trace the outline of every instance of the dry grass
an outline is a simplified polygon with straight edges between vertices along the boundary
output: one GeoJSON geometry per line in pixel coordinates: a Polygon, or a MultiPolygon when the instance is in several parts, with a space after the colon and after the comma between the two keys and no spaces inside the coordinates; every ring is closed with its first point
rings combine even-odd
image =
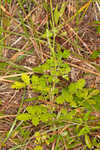
{"type": "MultiPolygon", "coordinates": [[[[4,4],[1,0],[0,11],[0,25],[1,23],[0,32],[0,92],[0,142],[2,143],[7,133],[10,129],[13,123],[17,113],[23,93],[23,90],[11,90],[11,83],[19,79],[21,74],[24,72],[28,73],[32,73],[32,68],[37,65],[45,62],[48,57],[50,56],[50,52],[48,46],[47,41],[40,39],[41,35],[44,33],[46,26],[47,22],[50,18],[50,12],[47,13],[43,7],[43,0],[33,1],[35,0],[27,0],[22,6],[22,2],[17,0],[12,0],[10,4],[5,0],[4,4]]],[[[91,87],[95,87],[100,89],[100,60],[91,60],[90,55],[96,50],[100,49],[100,33],[96,33],[96,27],[98,24],[94,25],[94,21],[100,21],[100,7],[99,0],[91,1],[86,1],[80,0],[82,1],[72,0],[66,0],[67,4],[66,10],[63,15],[60,21],[62,22],[63,26],[61,31],[67,32],[67,36],[56,37],[56,42],[62,45],[67,49],[71,50],[71,55],[69,58],[68,62],[72,69],[70,75],[70,81],[75,81],[82,77],[87,80],[87,86],[91,87]],[[84,76],[85,71],[88,74],[84,76]]],[[[26,142],[20,134],[20,130],[14,130],[12,136],[8,139],[4,145],[4,148],[1,147],[1,150],[7,150],[15,146],[20,145],[26,142]]],[[[18,148],[19,149],[28,150],[32,150],[34,146],[33,140],[31,135],[25,146],[18,148]]],[[[31,131],[31,134],[34,133],[34,129],[28,124],[25,124],[25,126],[21,127],[31,131]]],[[[30,89],[27,90],[25,97],[32,98],[34,95],[30,89]]],[[[55,9],[56,3],[60,6],[63,0],[53,0],[53,6],[55,9]]],[[[24,103],[22,110],[24,110],[29,103],[24,103]]],[[[14,129],[18,128],[19,124],[17,123],[14,129]]],[[[47,0],[48,5],[50,0],[47,0]]],[[[53,144],[51,149],[53,150],[53,144]]]]}

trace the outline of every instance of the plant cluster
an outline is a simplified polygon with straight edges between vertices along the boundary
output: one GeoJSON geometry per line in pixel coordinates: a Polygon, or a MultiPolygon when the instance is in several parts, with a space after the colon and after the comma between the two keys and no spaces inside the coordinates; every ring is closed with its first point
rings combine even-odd
{"type": "MultiPolygon", "coordinates": [[[[18,114],[17,119],[26,122],[32,122],[33,126],[37,127],[42,126],[47,127],[43,131],[39,130],[34,133],[35,143],[36,145],[35,150],[43,150],[43,144],[45,143],[48,147],[50,144],[55,142],[55,150],[68,148],[71,149],[81,144],[85,149],[87,148],[91,149],[91,148],[95,147],[99,149],[100,145],[97,141],[97,137],[93,138],[92,135],[93,131],[95,131],[100,128],[100,122],[98,117],[92,113],[100,110],[100,90],[94,89],[86,88],[86,84],[84,79],[80,79],[74,83],[70,83],[67,87],[66,85],[69,79],[68,75],[71,69],[67,63],[67,59],[70,55],[70,52],[63,47],[59,44],[55,42],[56,36],[60,35],[64,35],[67,33],[61,33],[62,24],[59,25],[59,20],[64,12],[65,8],[65,4],[64,2],[60,9],[56,5],[56,7],[53,13],[52,4],[51,4],[51,20],[47,23],[47,27],[43,35],[42,33],[41,39],[45,39],[48,43],[48,47],[50,48],[50,57],[42,64],[37,67],[33,68],[33,74],[34,75],[30,76],[26,74],[22,74],[21,78],[22,82],[16,81],[12,86],[12,88],[20,89],[22,88],[27,89],[32,89],[37,95],[37,96],[29,99],[25,99],[25,101],[33,101],[33,105],[27,107],[25,113],[18,114]],[[61,86],[62,78],[65,82],[65,84],[61,86]]],[[[46,5],[44,9],[48,9],[46,5]]]]}
{"type": "MultiPolygon", "coordinates": [[[[68,58],[69,54],[69,51],[65,50],[63,52],[59,51],[55,54],[56,59],[55,61],[52,57],[49,59],[43,64],[33,69],[34,73],[31,77],[26,74],[23,74],[21,78],[23,82],[18,82],[18,81],[13,84],[12,87],[17,89],[26,88],[28,87],[33,89],[33,91],[37,93],[37,96],[29,99],[24,100],[27,101],[35,101],[35,102],[32,106],[28,106],[25,113],[22,113],[17,116],[17,119],[20,120],[27,121],[31,120],[34,126],[38,126],[42,123],[50,127],[50,133],[54,127],[56,134],[51,135],[45,139],[46,140],[41,139],[42,142],[38,142],[38,144],[41,144],[48,140],[47,144],[52,142],[56,139],[58,142],[63,144],[64,141],[66,143],[66,147],[71,148],[75,146],[80,143],[81,136],[84,136],[86,145],[88,148],[92,148],[93,145],[98,145],[95,140],[91,141],[89,136],[90,132],[99,128],[99,122],[97,125],[95,121],[96,121],[98,117],[91,115],[91,113],[99,110],[100,103],[99,101],[100,97],[100,93],[99,90],[95,89],[86,88],[85,85],[85,80],[80,78],[77,82],[73,83],[72,83],[68,86],[60,87],[59,89],[59,83],[61,82],[59,76],[63,77],[66,81],[67,83],[68,79],[68,73],[70,72],[70,68],[64,59],[68,58]],[[72,138],[71,136],[71,132],[73,131],[74,136],[72,138]],[[54,62],[54,61],[56,62],[56,67],[54,62]],[[94,125],[94,121],[96,125],[95,127],[94,125]],[[64,127],[66,127],[65,129],[64,131],[64,127]]],[[[57,147],[61,146],[62,145],[58,144],[57,147]]],[[[37,134],[35,133],[34,137],[37,134]]]]}

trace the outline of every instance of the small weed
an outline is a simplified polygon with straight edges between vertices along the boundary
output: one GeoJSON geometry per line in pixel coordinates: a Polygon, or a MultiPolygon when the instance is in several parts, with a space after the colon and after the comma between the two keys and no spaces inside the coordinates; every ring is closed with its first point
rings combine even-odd
{"type": "MultiPolygon", "coordinates": [[[[19,75],[15,75],[16,79],[11,76],[14,82],[12,85],[12,88],[24,92],[18,111],[17,116],[14,121],[7,135],[2,144],[4,146],[10,136],[15,146],[9,150],[18,149],[25,147],[31,142],[33,143],[34,150],[43,150],[46,146],[49,150],[51,147],[56,150],[73,149],[77,147],[80,147],[84,149],[91,149],[95,147],[98,149],[100,148],[100,141],[99,136],[97,137],[95,132],[100,130],[100,120],[98,114],[100,110],[100,91],[94,88],[88,88],[86,85],[86,81],[82,78],[81,78],[75,82],[69,82],[69,75],[71,71],[71,67],[69,66],[71,57],[75,56],[75,61],[77,60],[76,57],[84,59],[81,54],[81,50],[85,47],[89,54],[91,60],[99,58],[100,52],[98,49],[91,52],[87,45],[85,44],[84,40],[80,38],[81,32],[79,26],[82,22],[85,15],[93,0],[86,1],[82,2],[83,6],[79,7],[79,1],[77,1],[77,9],[71,4],[68,6],[69,2],[62,2],[59,8],[59,4],[56,5],[55,10],[53,7],[52,0],[49,3],[45,0],[40,8],[47,13],[42,23],[40,15],[37,19],[31,10],[31,5],[28,6],[24,5],[27,1],[25,0],[18,0],[17,7],[20,11],[18,14],[18,19],[14,19],[17,24],[16,30],[17,29],[21,28],[22,33],[16,33],[16,31],[7,31],[8,26],[10,26],[9,18],[5,14],[2,26],[0,28],[0,58],[2,62],[0,62],[0,68],[3,72],[0,71],[1,76],[5,71],[6,73],[6,69],[12,67],[16,69],[11,69],[8,74],[16,72],[16,73],[20,73],[19,75]],[[27,73],[30,69],[29,67],[20,64],[20,62],[26,58],[26,56],[32,56],[34,51],[38,55],[40,60],[42,60],[40,65],[33,67],[31,74],[27,73]],[[14,47],[7,45],[6,37],[11,35],[15,35],[21,37],[18,40],[23,39],[25,46],[14,47]],[[3,50],[4,52],[6,48],[14,51],[14,56],[9,61],[3,54],[3,50]],[[41,47],[44,46],[50,51],[45,60],[44,61],[42,57],[46,56],[46,54],[42,54],[41,47]],[[25,93],[30,89],[36,96],[29,98],[25,98],[25,93]],[[22,107],[24,102],[30,102],[31,100],[31,104],[25,107],[23,111],[22,107]],[[65,13],[67,6],[70,10],[68,19],[65,13]],[[30,51],[25,50],[29,45],[30,51]],[[68,42],[68,43],[67,48],[63,45],[68,42]],[[32,130],[29,130],[29,125],[31,125],[32,130]],[[34,45],[34,49],[30,48],[34,45]],[[20,75],[22,78],[16,77],[20,75]],[[73,22],[75,26],[73,29],[73,22]],[[73,21],[72,25],[69,24],[73,21]],[[43,25],[43,31],[41,26],[43,25]],[[63,44],[59,43],[63,41],[63,44]],[[32,14],[33,18],[30,17],[32,14]],[[84,45],[79,45],[81,43],[84,45]],[[19,135],[19,139],[17,135],[19,135]],[[69,28],[66,30],[64,29],[69,28]],[[63,84],[62,79],[64,82],[63,84]]],[[[100,32],[100,21],[97,21],[93,23],[98,35],[100,32]]],[[[32,1],[38,12],[38,1],[34,0],[32,1]]],[[[11,6],[13,1],[12,0],[8,0],[3,2],[9,4],[7,5],[11,6]]],[[[5,12],[0,11],[0,15],[5,12]]],[[[16,44],[17,39],[12,45],[16,44]]],[[[0,105],[2,105],[1,98],[0,100],[0,105]]],[[[0,20],[0,24],[2,23],[0,20]]]]}

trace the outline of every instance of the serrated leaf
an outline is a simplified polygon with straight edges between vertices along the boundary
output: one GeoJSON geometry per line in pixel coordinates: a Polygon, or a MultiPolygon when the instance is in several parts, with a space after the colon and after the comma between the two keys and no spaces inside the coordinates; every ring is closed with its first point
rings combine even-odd
{"type": "Polygon", "coordinates": [[[31,115],[30,115],[27,113],[22,113],[24,114],[19,114],[17,117],[18,120],[26,121],[31,119],[31,115]]]}
{"type": "Polygon", "coordinates": [[[35,117],[37,116],[33,117],[32,118],[32,124],[36,126],[39,124],[40,119],[37,117],[39,116],[35,117]]]}
{"type": "Polygon", "coordinates": [[[35,113],[36,113],[40,114],[41,112],[41,108],[40,107],[35,105],[36,106],[28,106],[26,109],[28,112],[29,113],[33,115],[35,115],[35,113]]]}
{"type": "Polygon", "coordinates": [[[76,93],[77,89],[76,83],[71,83],[68,88],[69,88],[69,92],[73,94],[76,93]]]}
{"type": "Polygon", "coordinates": [[[14,81],[14,85],[13,83],[12,88],[18,89],[25,88],[26,87],[25,83],[16,81],[15,83],[14,81]]]}
{"type": "Polygon", "coordinates": [[[76,83],[77,89],[81,89],[79,90],[83,89],[83,88],[85,85],[85,80],[83,79],[79,79],[76,83]]]}
{"type": "Polygon", "coordinates": [[[46,113],[47,112],[47,108],[40,105],[37,105],[33,106],[28,106],[26,109],[28,112],[29,113],[33,115],[38,115],[42,113],[46,113]]]}
{"type": "Polygon", "coordinates": [[[26,74],[22,74],[21,78],[23,82],[27,85],[31,84],[30,83],[30,77],[26,74]]]}
{"type": "Polygon", "coordinates": [[[46,114],[41,114],[40,118],[42,122],[46,122],[50,119],[51,115],[48,113],[44,113],[46,114]]]}
{"type": "Polygon", "coordinates": [[[39,77],[35,75],[33,75],[31,79],[33,85],[35,85],[39,84],[39,77]]]}
{"type": "Polygon", "coordinates": [[[81,89],[83,90],[79,90],[76,92],[76,96],[79,98],[89,99],[88,98],[88,89],[81,89]]]}
{"type": "Polygon", "coordinates": [[[100,91],[98,89],[94,89],[93,92],[92,90],[88,96],[88,98],[92,98],[92,97],[97,95],[100,94],[100,91]]]}

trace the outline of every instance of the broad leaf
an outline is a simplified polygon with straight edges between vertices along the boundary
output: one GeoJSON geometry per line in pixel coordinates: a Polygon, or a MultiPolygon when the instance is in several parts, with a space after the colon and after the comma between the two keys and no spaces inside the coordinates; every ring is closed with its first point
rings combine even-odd
{"type": "Polygon", "coordinates": [[[22,82],[23,80],[25,84],[28,85],[30,84],[30,77],[26,74],[22,74],[21,79],[22,77],[22,82]]]}
{"type": "Polygon", "coordinates": [[[31,119],[31,115],[30,115],[27,113],[22,113],[24,114],[19,114],[17,117],[18,120],[27,121],[31,119]]]}
{"type": "Polygon", "coordinates": [[[26,86],[26,84],[25,83],[16,81],[15,83],[14,81],[14,85],[13,83],[12,88],[19,89],[27,87],[26,86]]]}

